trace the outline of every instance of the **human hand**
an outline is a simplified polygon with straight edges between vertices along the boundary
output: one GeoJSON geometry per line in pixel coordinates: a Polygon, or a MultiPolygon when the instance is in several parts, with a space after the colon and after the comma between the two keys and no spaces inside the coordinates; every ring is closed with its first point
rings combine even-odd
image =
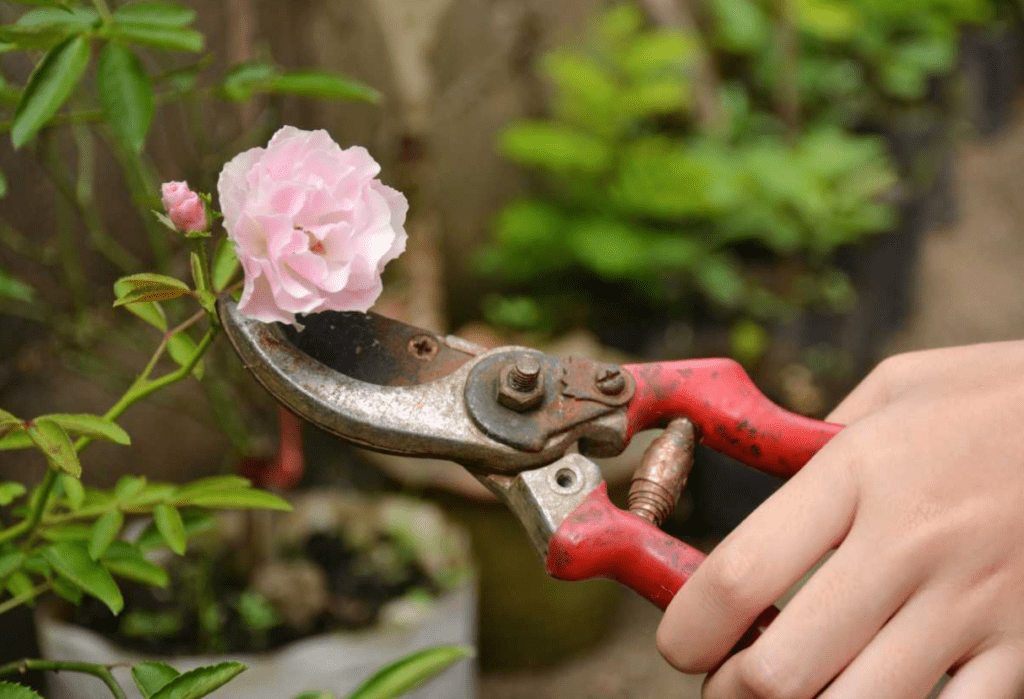
{"type": "Polygon", "coordinates": [[[658,632],[658,648],[675,667],[686,673],[711,672],[703,688],[706,699],[925,698],[947,670],[955,673],[940,699],[997,699],[1021,696],[1024,681],[1024,341],[901,354],[882,363],[827,419],[847,426],[794,477],[741,524],[711,554],[670,603],[658,632]],[[797,583],[832,549],[836,549],[752,645],[729,657],[729,653],[756,617],[797,583]]]}

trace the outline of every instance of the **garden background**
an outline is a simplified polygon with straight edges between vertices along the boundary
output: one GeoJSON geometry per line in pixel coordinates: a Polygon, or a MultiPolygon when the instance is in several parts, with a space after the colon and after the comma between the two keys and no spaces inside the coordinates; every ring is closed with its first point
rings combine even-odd
{"type": "MultiPolygon", "coordinates": [[[[111,304],[110,284],[136,262],[169,266],[176,242],[144,215],[145,183],[186,179],[196,188],[212,192],[220,165],[241,149],[260,143],[280,124],[327,129],[341,145],[364,144],[382,165],[382,179],[410,196],[409,251],[390,271],[378,311],[436,331],[458,333],[485,344],[521,343],[615,359],[735,355],[771,397],[794,410],[820,416],[882,357],[895,351],[1021,337],[1024,245],[1018,175],[1024,160],[1024,122],[1019,96],[1024,60],[1019,4],[991,0],[651,0],[635,3],[525,0],[225,0],[191,3],[205,43],[199,50],[139,51],[157,82],[157,107],[141,161],[124,149],[116,128],[93,128],[88,93],[70,102],[33,143],[15,151],[6,137],[0,145],[0,403],[17,414],[104,408],[143,358],[141,343],[111,304]],[[275,70],[325,70],[373,88],[340,101],[318,88],[272,90],[275,70]]],[[[653,645],[657,611],[607,588],[547,584],[514,531],[453,467],[374,458],[307,431],[308,470],[303,485],[414,492],[442,503],[471,528],[481,570],[481,697],[677,695],[687,683],[660,660],[653,645]]],[[[85,482],[107,487],[125,470],[174,481],[216,472],[275,449],[275,411],[223,349],[211,362],[232,380],[191,382],[127,413],[122,423],[137,439],[131,453],[99,444],[85,461],[85,482]]],[[[667,528],[709,546],[778,484],[702,452],[684,504],[667,528]]],[[[0,53],[1,100],[9,120],[37,53],[0,53]]],[[[0,452],[3,481],[39,467],[0,452]]],[[[29,7],[3,2],[0,20],[13,24],[29,7]]],[[[607,467],[621,479],[637,453],[607,467]]]]}

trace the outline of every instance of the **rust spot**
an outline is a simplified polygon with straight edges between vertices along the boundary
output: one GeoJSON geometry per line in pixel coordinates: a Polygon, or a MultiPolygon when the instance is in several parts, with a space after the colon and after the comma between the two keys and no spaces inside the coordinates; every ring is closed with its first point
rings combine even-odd
{"type": "Polygon", "coordinates": [[[687,379],[691,377],[693,373],[692,369],[687,368],[685,369],[681,369],[677,370],[678,375],[683,379],[687,379]]]}
{"type": "Polygon", "coordinates": [[[429,361],[438,354],[439,348],[437,341],[433,338],[427,335],[418,335],[413,337],[409,340],[408,347],[410,354],[417,359],[424,361],[429,361]]]}
{"type": "Polygon", "coordinates": [[[718,371],[717,370],[711,372],[710,377],[713,381],[718,379],[720,375],[718,371]]]}
{"type": "Polygon", "coordinates": [[[755,444],[750,445],[750,452],[755,456],[760,456],[762,452],[761,453],[761,449],[755,444]]]}

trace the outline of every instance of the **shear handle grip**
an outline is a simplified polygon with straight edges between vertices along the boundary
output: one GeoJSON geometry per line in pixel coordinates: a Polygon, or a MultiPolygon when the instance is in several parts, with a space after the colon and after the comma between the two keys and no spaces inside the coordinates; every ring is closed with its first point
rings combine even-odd
{"type": "MultiPolygon", "coordinates": [[[[666,533],[639,517],[617,508],[608,498],[606,484],[602,483],[562,523],[550,540],[546,566],[548,574],[559,580],[577,581],[595,578],[611,579],[634,590],[664,611],[684,583],[691,577],[705,557],[703,553],[666,533]]],[[[740,645],[748,645],[779,612],[775,607],[769,607],[754,623],[740,645]]]]}
{"type": "Polygon", "coordinates": [[[636,389],[627,409],[628,437],[644,430],[661,426],[678,417],[688,417],[699,429],[701,442],[713,449],[764,472],[781,477],[792,476],[826,443],[840,430],[842,426],[812,419],[785,410],[763,395],[738,363],[729,359],[713,358],[622,366],[634,377],[636,389]]]}

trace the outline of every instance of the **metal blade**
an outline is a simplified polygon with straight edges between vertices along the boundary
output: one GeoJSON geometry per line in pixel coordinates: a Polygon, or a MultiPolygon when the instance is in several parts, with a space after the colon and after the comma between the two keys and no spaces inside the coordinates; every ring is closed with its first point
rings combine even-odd
{"type": "Polygon", "coordinates": [[[294,346],[326,366],[355,379],[379,386],[407,386],[429,382],[449,375],[475,355],[453,347],[444,339],[424,330],[372,313],[326,311],[299,318],[301,330],[293,326],[285,326],[282,331],[294,346]]]}

